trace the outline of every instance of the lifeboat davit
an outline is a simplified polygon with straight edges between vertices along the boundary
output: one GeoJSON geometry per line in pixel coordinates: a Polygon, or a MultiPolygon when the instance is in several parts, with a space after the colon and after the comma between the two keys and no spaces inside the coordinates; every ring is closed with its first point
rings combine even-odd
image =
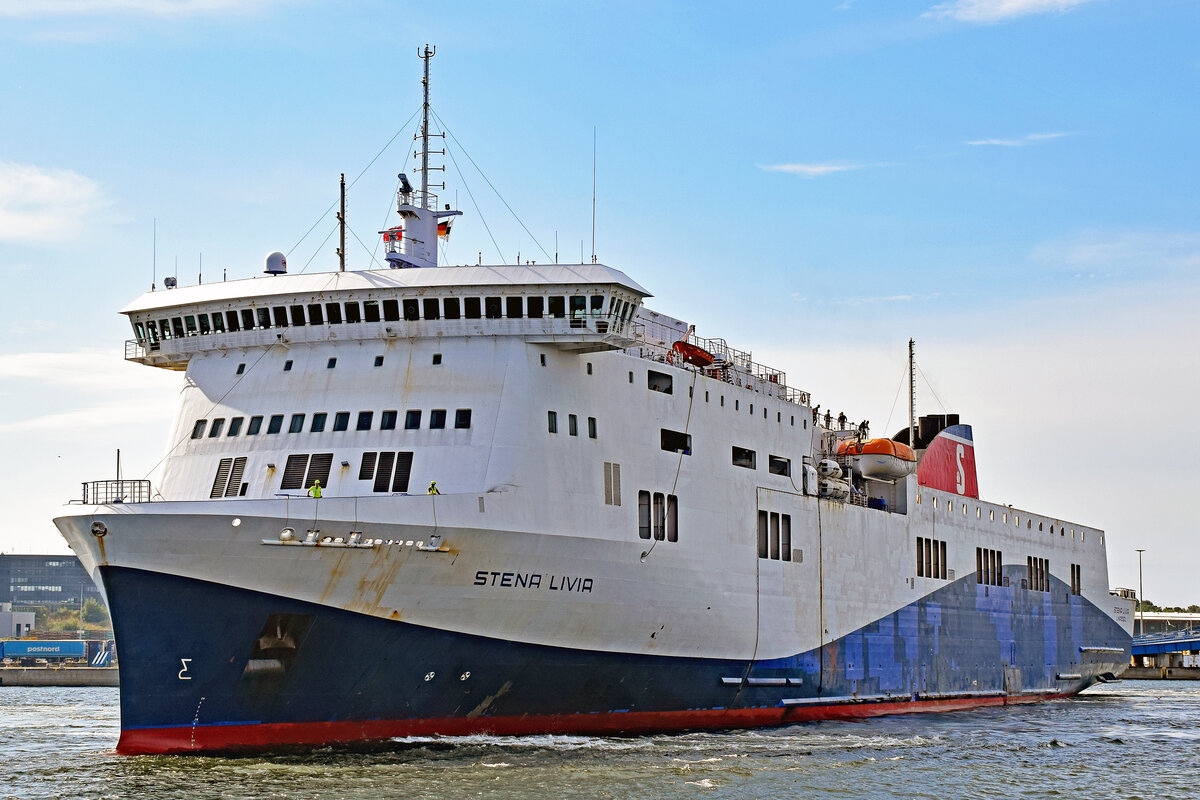
{"type": "Polygon", "coordinates": [[[916,469],[917,463],[915,453],[908,445],[889,439],[871,439],[858,446],[858,471],[865,478],[883,481],[894,481],[910,474],[916,469]]]}
{"type": "Polygon", "coordinates": [[[672,350],[680,355],[685,362],[699,367],[709,367],[714,363],[715,358],[712,354],[700,347],[683,340],[674,342],[672,350]]]}

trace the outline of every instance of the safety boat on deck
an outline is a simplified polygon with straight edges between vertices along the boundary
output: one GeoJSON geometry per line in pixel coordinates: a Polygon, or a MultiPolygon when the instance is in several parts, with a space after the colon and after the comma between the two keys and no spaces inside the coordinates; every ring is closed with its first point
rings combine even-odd
{"type": "Polygon", "coordinates": [[[824,413],[781,371],[646,305],[651,293],[624,272],[601,263],[446,264],[437,250],[458,213],[429,190],[429,58],[426,47],[419,188],[401,178],[394,219],[383,223],[384,268],[289,275],[283,255],[268,258],[267,275],[146,292],[122,310],[132,327],[126,360],[180,373],[180,405],[160,471],[151,478],[91,481],[54,522],[105,592],[121,654],[121,754],[237,751],[435,735],[635,733],[745,727],[1028,702],[1073,695],[1129,664],[1132,600],[1110,596],[1103,530],[979,498],[972,431],[954,415],[915,416],[893,439],[870,438],[869,425],[824,413]]]}

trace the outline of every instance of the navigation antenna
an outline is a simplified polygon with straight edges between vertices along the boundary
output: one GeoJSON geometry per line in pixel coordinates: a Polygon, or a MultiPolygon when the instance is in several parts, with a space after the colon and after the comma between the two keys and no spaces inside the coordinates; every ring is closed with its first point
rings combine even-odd
{"type": "Polygon", "coordinates": [[[916,444],[914,436],[915,426],[915,379],[914,340],[910,338],[908,345],[909,397],[909,411],[908,442],[909,446],[916,450],[916,444]]]}
{"type": "MultiPolygon", "coordinates": [[[[429,147],[430,132],[429,127],[430,104],[429,100],[430,86],[430,77],[429,73],[430,61],[436,53],[436,46],[432,47],[426,43],[423,52],[418,49],[418,57],[424,61],[424,69],[422,82],[423,91],[422,121],[420,134],[421,144],[420,152],[414,155],[419,156],[421,161],[421,197],[425,208],[436,210],[436,206],[430,201],[429,190],[431,186],[428,176],[429,171],[440,170],[444,172],[446,166],[434,167],[429,166],[429,157],[431,153],[429,147]]],[[[433,184],[432,188],[445,190],[445,182],[438,184],[433,184]]],[[[446,134],[443,132],[432,136],[440,136],[444,139],[446,134]]],[[[445,148],[435,154],[445,155],[445,148]]]]}

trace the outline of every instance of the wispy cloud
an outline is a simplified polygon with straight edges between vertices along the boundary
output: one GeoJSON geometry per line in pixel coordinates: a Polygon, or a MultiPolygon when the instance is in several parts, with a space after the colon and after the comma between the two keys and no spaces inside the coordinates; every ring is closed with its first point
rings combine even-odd
{"type": "Polygon", "coordinates": [[[807,178],[812,178],[840,172],[862,169],[866,165],[858,164],[836,163],[788,163],[790,164],[758,165],[761,170],[773,172],[782,172],[801,176],[807,178]]]}
{"type": "Polygon", "coordinates": [[[1200,277],[1200,233],[1159,231],[1085,231],[1066,238],[1048,242],[1035,247],[1031,255],[1035,261],[1068,271],[1081,278],[1118,278],[1129,277],[1142,280],[1171,275],[1188,274],[1200,277]]]}
{"type": "Polygon", "coordinates": [[[97,184],[88,178],[72,170],[40,168],[32,165],[7,162],[0,162],[0,241],[47,241],[61,238],[66,230],[77,227],[82,216],[108,203],[97,184]]]}
{"type": "Polygon", "coordinates": [[[966,145],[977,146],[993,146],[1016,147],[1025,146],[1036,142],[1066,137],[1073,134],[1066,132],[1052,132],[1048,133],[1033,133],[1019,138],[1011,139],[995,138],[966,141],[966,145]]]}
{"type": "Polygon", "coordinates": [[[950,19],[973,23],[996,23],[1023,16],[1052,12],[1065,13],[1094,0],[954,0],[938,4],[922,15],[928,18],[950,19]]]}
{"type": "Polygon", "coordinates": [[[24,18],[127,16],[137,16],[167,18],[178,18],[252,12],[262,8],[277,5],[286,0],[0,0],[0,16],[24,18]]]}

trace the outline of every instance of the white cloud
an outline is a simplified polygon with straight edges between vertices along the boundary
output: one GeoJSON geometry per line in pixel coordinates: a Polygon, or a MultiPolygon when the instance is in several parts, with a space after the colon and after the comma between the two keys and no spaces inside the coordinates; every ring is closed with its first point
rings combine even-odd
{"type": "Polygon", "coordinates": [[[64,238],[68,231],[77,230],[82,216],[108,203],[97,184],[90,179],[71,170],[61,169],[46,169],[26,164],[0,162],[0,241],[49,241],[64,238]]]}
{"type": "Polygon", "coordinates": [[[1028,15],[1053,12],[1064,13],[1093,0],[955,0],[936,5],[922,16],[932,18],[945,18],[974,23],[993,23],[1028,15]]]}
{"type": "Polygon", "coordinates": [[[1055,139],[1073,135],[1067,132],[1049,132],[1045,133],[1032,133],[1018,139],[1003,139],[997,138],[973,140],[967,141],[966,145],[977,146],[992,146],[1019,147],[1028,145],[1035,142],[1055,139]]]}
{"type": "Polygon", "coordinates": [[[840,172],[862,169],[864,165],[839,163],[811,163],[807,164],[797,163],[758,166],[761,170],[788,173],[808,178],[812,178],[840,172]]]}
{"type": "Polygon", "coordinates": [[[0,16],[30,18],[86,16],[90,17],[119,15],[176,18],[251,12],[259,8],[278,4],[284,0],[0,0],[0,16]]]}
{"type": "Polygon", "coordinates": [[[1086,231],[1072,236],[1044,243],[1034,248],[1030,256],[1036,261],[1083,275],[1093,276],[1098,273],[1106,277],[1134,277],[1143,280],[1169,275],[1190,274],[1194,277],[1200,277],[1200,233],[1191,232],[1141,231],[1086,231]]]}

